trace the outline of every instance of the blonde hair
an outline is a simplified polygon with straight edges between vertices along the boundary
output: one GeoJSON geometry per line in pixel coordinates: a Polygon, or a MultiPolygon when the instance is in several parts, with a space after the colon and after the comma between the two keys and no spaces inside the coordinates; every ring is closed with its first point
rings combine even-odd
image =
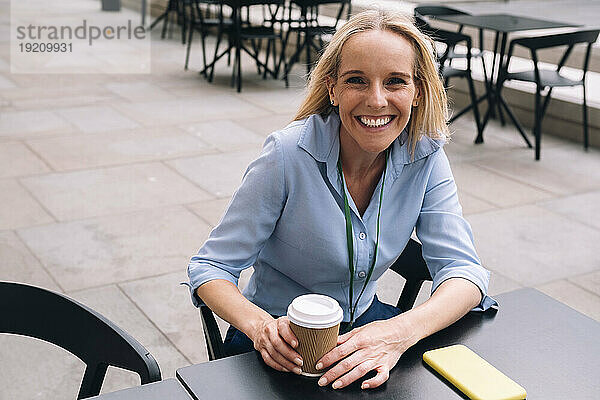
{"type": "Polygon", "coordinates": [[[412,16],[400,13],[380,10],[367,10],[353,16],[334,34],[331,41],[322,54],[317,64],[311,73],[308,81],[307,94],[293,120],[299,120],[314,114],[327,115],[335,109],[330,103],[329,95],[326,83],[328,77],[336,81],[341,59],[342,47],[351,36],[361,32],[372,30],[390,31],[406,38],[411,44],[415,54],[415,62],[413,74],[416,84],[421,90],[421,98],[418,106],[414,108],[409,125],[408,139],[413,155],[416,144],[423,134],[436,139],[449,139],[448,120],[448,109],[446,93],[438,71],[434,49],[433,41],[416,27],[412,16]]]}

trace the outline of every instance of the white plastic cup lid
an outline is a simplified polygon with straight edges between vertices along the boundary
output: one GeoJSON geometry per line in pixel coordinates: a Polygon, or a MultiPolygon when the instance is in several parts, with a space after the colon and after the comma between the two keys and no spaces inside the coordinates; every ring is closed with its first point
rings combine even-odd
{"type": "Polygon", "coordinates": [[[343,318],[343,311],[336,300],[328,296],[317,294],[307,294],[295,298],[288,307],[287,315],[290,321],[299,326],[316,329],[322,329],[334,326],[341,322],[343,318]]]}

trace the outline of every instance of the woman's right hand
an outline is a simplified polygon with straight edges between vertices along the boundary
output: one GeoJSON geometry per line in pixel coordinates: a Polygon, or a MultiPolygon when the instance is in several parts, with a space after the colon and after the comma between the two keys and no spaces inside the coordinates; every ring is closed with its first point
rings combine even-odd
{"type": "Polygon", "coordinates": [[[302,360],[300,355],[294,349],[298,344],[298,340],[292,331],[287,317],[285,316],[276,319],[272,318],[262,320],[254,331],[250,338],[254,344],[254,348],[259,351],[265,363],[271,367],[279,371],[288,372],[292,371],[297,374],[301,373],[302,360]]]}

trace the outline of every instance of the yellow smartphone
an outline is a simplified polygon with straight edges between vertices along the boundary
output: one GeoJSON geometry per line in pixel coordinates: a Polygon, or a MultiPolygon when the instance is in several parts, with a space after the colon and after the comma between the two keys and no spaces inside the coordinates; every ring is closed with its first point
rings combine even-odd
{"type": "Polygon", "coordinates": [[[509,378],[474,352],[464,345],[451,346],[425,352],[422,359],[442,376],[455,386],[472,400],[521,400],[527,398],[525,389],[509,378]]]}

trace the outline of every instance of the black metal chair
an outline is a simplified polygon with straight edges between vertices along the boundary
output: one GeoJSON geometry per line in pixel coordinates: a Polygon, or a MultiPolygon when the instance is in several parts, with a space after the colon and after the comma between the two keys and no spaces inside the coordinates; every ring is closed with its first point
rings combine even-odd
{"type": "Polygon", "coordinates": [[[313,51],[320,52],[324,46],[324,42],[323,37],[334,34],[343,18],[349,19],[351,11],[351,4],[350,0],[291,0],[289,9],[288,28],[283,43],[282,57],[280,62],[285,59],[285,50],[291,33],[294,32],[297,36],[296,50],[289,60],[285,61],[284,76],[286,87],[289,86],[288,76],[293,65],[299,61],[303,51],[305,52],[307,74],[311,71],[312,65],[311,55],[313,51]],[[335,17],[331,24],[325,25],[319,21],[320,11],[320,6],[337,5],[338,9],[335,17]],[[297,20],[292,19],[292,6],[297,6],[300,10],[300,16],[297,20]]]}
{"type": "Polygon", "coordinates": [[[564,87],[583,86],[583,111],[584,149],[588,149],[589,141],[586,90],[585,83],[592,46],[598,38],[600,30],[583,30],[575,32],[513,39],[510,43],[507,58],[500,72],[498,87],[498,98],[517,128],[524,137],[525,135],[523,128],[500,95],[500,91],[504,82],[512,80],[536,83],[535,104],[534,114],[535,118],[533,132],[535,139],[535,160],[540,160],[540,152],[542,128],[542,121],[551,97],[553,87],[564,87]],[[573,48],[579,44],[587,44],[582,67],[583,75],[581,79],[575,80],[568,78],[561,74],[561,70],[572,53],[573,48]],[[509,72],[510,62],[516,45],[529,49],[534,69],[518,72],[509,72]],[[566,48],[555,70],[543,69],[539,67],[538,50],[566,46],[566,48]],[[542,105],[542,93],[547,87],[548,91],[542,105]]]}
{"type": "Polygon", "coordinates": [[[174,12],[176,20],[180,25],[182,30],[181,35],[182,44],[185,44],[186,30],[188,27],[188,22],[185,8],[190,5],[190,0],[168,0],[168,2],[164,12],[151,23],[149,30],[151,30],[161,21],[163,21],[163,25],[161,35],[161,39],[165,38],[168,26],[170,25],[172,29],[172,22],[170,23],[170,17],[174,12]]]}
{"type": "Polygon", "coordinates": [[[467,79],[471,104],[455,114],[450,118],[449,122],[452,122],[469,111],[473,111],[477,132],[475,143],[483,143],[483,128],[478,106],[478,101],[472,76],[471,38],[468,35],[458,32],[444,30],[431,27],[420,15],[415,14],[417,26],[434,40],[439,43],[443,44],[444,50],[438,53],[438,59],[440,76],[444,79],[446,86],[451,78],[459,77],[467,79]],[[466,64],[466,68],[460,68],[452,65],[450,55],[453,49],[460,43],[464,43],[467,49],[465,56],[466,64]]]}
{"type": "MultiPolygon", "coordinates": [[[[423,18],[428,17],[433,17],[445,15],[471,15],[468,13],[448,6],[436,5],[420,5],[415,7],[414,11],[415,15],[423,18]]],[[[482,51],[483,41],[483,29],[479,29],[479,49],[471,48],[471,58],[481,58],[483,53],[482,51]]],[[[468,53],[464,52],[456,52],[454,47],[448,50],[447,58],[448,60],[466,58],[468,53]]],[[[463,25],[459,25],[457,32],[462,33],[463,25]]],[[[485,74],[485,63],[484,66],[483,64],[485,74]]]]}
{"type": "Polygon", "coordinates": [[[199,31],[201,38],[203,64],[203,68],[200,73],[212,81],[214,66],[213,62],[211,68],[207,67],[206,50],[206,36],[212,31],[216,30],[217,36],[217,43],[215,47],[215,56],[212,58],[216,58],[221,40],[225,34],[229,40],[228,53],[228,60],[230,57],[231,47],[231,36],[233,29],[233,21],[231,16],[224,16],[223,3],[217,0],[192,0],[191,15],[189,28],[189,32],[184,69],[188,70],[189,59],[194,32],[199,31]],[[210,68],[210,74],[207,72],[210,68]]]}
{"type": "MultiPolygon", "coordinates": [[[[90,308],[61,294],[37,287],[13,282],[0,282],[0,333],[16,334],[40,339],[57,345],[78,357],[87,365],[77,398],[81,399],[98,395],[100,391],[108,366],[113,366],[135,372],[140,376],[142,385],[161,380],[160,368],[152,355],[136,340],[109,320],[90,308]]],[[[9,367],[3,364],[3,368],[9,367]]]]}
{"type": "MultiPolygon", "coordinates": [[[[398,309],[405,311],[411,309],[415,302],[423,283],[428,280],[432,280],[426,264],[421,252],[421,244],[412,239],[410,239],[400,256],[389,268],[406,279],[406,281],[397,304],[398,309]]],[[[208,353],[210,361],[226,357],[225,354],[222,337],[214,315],[210,308],[205,305],[200,305],[200,316],[202,323],[208,353]]]]}

